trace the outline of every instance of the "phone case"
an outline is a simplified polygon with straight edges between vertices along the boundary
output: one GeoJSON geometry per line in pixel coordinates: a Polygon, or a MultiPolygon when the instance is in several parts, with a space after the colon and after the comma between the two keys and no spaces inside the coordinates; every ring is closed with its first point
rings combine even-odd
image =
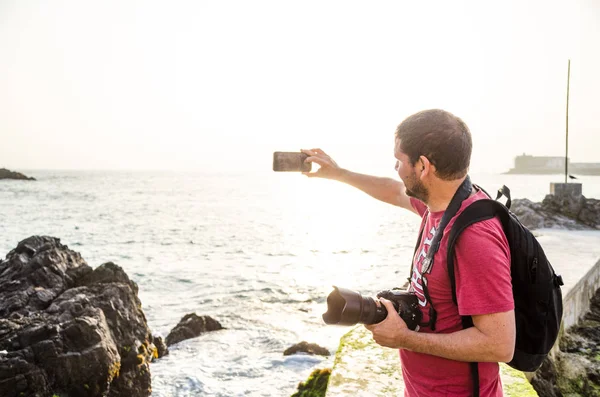
{"type": "Polygon", "coordinates": [[[306,163],[304,162],[308,155],[304,153],[300,152],[274,152],[273,157],[273,171],[280,172],[311,172],[311,163],[306,163]]]}

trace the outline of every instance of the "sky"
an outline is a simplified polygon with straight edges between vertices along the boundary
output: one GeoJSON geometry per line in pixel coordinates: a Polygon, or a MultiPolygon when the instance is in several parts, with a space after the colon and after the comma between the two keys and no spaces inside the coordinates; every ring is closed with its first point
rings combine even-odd
{"type": "Polygon", "coordinates": [[[576,162],[600,162],[600,0],[546,1],[376,1],[124,1],[39,1],[0,0],[0,166],[12,169],[110,169],[271,170],[272,152],[319,147],[331,155],[342,166],[360,172],[393,173],[394,128],[406,117],[422,109],[441,108],[460,116],[471,128],[474,144],[471,171],[501,172],[511,168],[515,154],[565,155],[567,64],[571,58],[569,129],[569,157],[576,162]]]}

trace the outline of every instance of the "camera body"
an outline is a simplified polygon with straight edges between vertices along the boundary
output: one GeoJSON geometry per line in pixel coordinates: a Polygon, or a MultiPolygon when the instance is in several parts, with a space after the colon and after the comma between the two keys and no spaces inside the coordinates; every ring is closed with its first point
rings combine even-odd
{"type": "MultiPolygon", "coordinates": [[[[397,312],[411,330],[416,330],[422,318],[422,314],[418,303],[418,299],[414,293],[398,289],[388,290],[380,291],[377,295],[377,297],[386,299],[392,302],[397,312]]],[[[387,316],[387,310],[386,313],[382,320],[387,316]]]]}
{"type": "MultiPolygon", "coordinates": [[[[334,286],[334,291],[331,292],[327,298],[328,310],[322,316],[326,324],[348,325],[353,325],[357,323],[368,324],[375,324],[384,320],[387,315],[387,308],[382,304],[378,305],[372,297],[364,297],[357,292],[334,286]]],[[[390,301],[400,316],[411,330],[416,330],[420,323],[422,318],[422,314],[419,307],[418,299],[414,293],[398,289],[380,291],[377,295],[378,298],[384,298],[390,301]]]]}

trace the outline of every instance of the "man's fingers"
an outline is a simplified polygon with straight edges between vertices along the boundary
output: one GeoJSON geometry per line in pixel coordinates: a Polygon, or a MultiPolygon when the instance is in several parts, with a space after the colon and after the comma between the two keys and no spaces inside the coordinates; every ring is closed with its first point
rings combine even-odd
{"type": "Polygon", "coordinates": [[[392,312],[396,314],[396,310],[393,305],[392,302],[384,298],[380,298],[381,303],[386,307],[388,313],[388,317],[392,312]]]}
{"type": "Polygon", "coordinates": [[[335,162],[319,148],[315,148],[313,149],[299,149],[304,153],[310,155],[303,161],[306,163],[315,163],[320,166],[315,172],[307,173],[303,174],[310,177],[333,178],[338,170],[339,168],[335,162]]]}
{"type": "Polygon", "coordinates": [[[318,148],[315,148],[311,149],[301,149],[301,152],[305,153],[311,156],[320,155],[326,155],[326,154],[322,149],[318,148]]]}
{"type": "Polygon", "coordinates": [[[323,166],[324,165],[326,161],[323,159],[319,157],[315,156],[310,156],[303,161],[306,162],[313,162],[319,165],[319,166],[323,166]]]}

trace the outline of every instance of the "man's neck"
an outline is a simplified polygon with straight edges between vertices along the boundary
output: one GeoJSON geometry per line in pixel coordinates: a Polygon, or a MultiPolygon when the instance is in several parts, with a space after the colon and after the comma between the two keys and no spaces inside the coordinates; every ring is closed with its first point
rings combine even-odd
{"type": "Polygon", "coordinates": [[[449,205],[456,192],[466,177],[451,181],[440,181],[437,185],[437,189],[430,189],[429,194],[427,205],[430,211],[430,212],[434,212],[445,211],[449,205]]]}

